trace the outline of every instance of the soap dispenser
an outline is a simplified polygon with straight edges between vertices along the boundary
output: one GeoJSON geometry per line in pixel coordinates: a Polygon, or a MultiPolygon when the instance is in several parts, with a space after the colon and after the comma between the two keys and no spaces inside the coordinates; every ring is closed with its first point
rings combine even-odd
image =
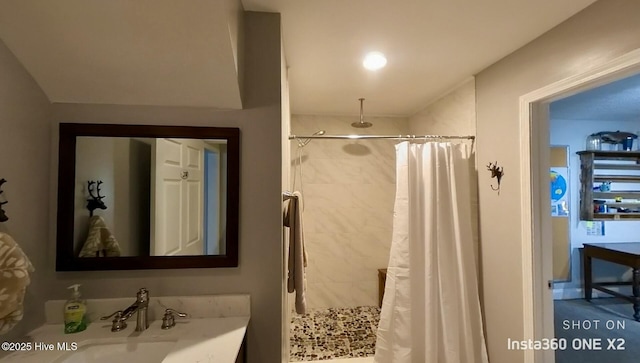
{"type": "Polygon", "coordinates": [[[64,332],[65,334],[81,332],[86,329],[86,315],[87,311],[86,306],[86,302],[80,298],[81,295],[79,291],[80,284],[75,284],[68,287],[68,289],[72,289],[71,298],[64,304],[64,332]]]}

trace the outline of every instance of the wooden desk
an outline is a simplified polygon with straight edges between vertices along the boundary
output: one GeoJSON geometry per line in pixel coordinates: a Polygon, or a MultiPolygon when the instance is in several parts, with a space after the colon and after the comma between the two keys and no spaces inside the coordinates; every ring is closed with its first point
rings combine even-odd
{"type": "Polygon", "coordinates": [[[596,289],[615,296],[624,299],[633,303],[634,312],[633,316],[636,321],[640,321],[640,243],[590,243],[584,245],[583,257],[584,261],[584,292],[586,301],[590,301],[592,297],[592,289],[596,289]],[[597,283],[593,282],[592,269],[592,260],[594,258],[611,262],[631,267],[633,269],[632,282],[609,282],[597,283]],[[633,294],[632,296],[625,295],[611,290],[605,287],[614,285],[631,285],[633,294]]]}

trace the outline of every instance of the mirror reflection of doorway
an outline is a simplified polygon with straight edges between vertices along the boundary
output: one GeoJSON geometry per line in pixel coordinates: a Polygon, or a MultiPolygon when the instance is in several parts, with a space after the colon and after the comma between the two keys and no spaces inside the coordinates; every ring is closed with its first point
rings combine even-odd
{"type": "Polygon", "coordinates": [[[222,255],[226,254],[224,234],[226,201],[223,196],[226,189],[226,143],[215,140],[171,139],[157,139],[157,145],[162,144],[170,146],[167,151],[157,147],[156,158],[156,184],[160,183],[156,188],[156,206],[160,206],[162,213],[156,213],[156,218],[160,216],[166,218],[156,225],[156,234],[154,238],[156,249],[153,255],[222,255]]]}
{"type": "Polygon", "coordinates": [[[155,256],[180,255],[200,255],[204,250],[203,232],[204,212],[204,141],[195,139],[167,139],[161,138],[155,140],[154,170],[155,178],[155,188],[154,192],[155,204],[152,209],[154,226],[154,233],[151,254],[155,256]]]}

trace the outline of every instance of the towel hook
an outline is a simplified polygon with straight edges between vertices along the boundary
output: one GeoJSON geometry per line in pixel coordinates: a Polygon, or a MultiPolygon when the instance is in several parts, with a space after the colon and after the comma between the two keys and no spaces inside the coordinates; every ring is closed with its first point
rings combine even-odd
{"type": "Polygon", "coordinates": [[[101,209],[103,210],[108,209],[102,200],[105,197],[100,195],[100,185],[104,183],[100,180],[96,181],[88,181],[88,189],[91,199],[87,199],[88,203],[87,208],[90,212],[90,216],[93,216],[93,211],[96,209],[101,209]],[[94,195],[94,185],[96,185],[96,195],[94,195]]]}
{"type": "MultiPolygon", "coordinates": [[[[5,197],[5,200],[1,202],[0,203],[0,222],[5,222],[9,219],[6,214],[4,210],[2,209],[2,205],[7,204],[8,202],[5,197]]],[[[0,178],[0,195],[3,194],[3,190],[2,192],[1,187],[6,181],[7,183],[6,179],[2,178],[1,180],[0,178]]]]}
{"type": "Polygon", "coordinates": [[[497,180],[497,188],[492,185],[490,185],[492,190],[497,191],[499,196],[500,192],[500,185],[502,177],[504,176],[503,167],[498,167],[497,162],[497,161],[494,163],[489,163],[487,166],[487,170],[491,172],[491,178],[496,178],[497,180]]]}

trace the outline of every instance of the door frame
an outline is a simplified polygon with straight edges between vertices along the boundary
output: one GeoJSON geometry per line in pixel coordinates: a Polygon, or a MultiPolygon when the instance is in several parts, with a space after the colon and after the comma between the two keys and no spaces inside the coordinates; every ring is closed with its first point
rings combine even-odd
{"type": "MultiPolygon", "coordinates": [[[[543,241],[550,241],[551,231],[550,207],[545,201],[550,200],[549,189],[541,186],[548,185],[549,157],[549,119],[548,104],[554,101],[628,76],[640,72],[640,48],[579,74],[569,77],[521,96],[519,102],[520,148],[521,162],[521,202],[522,210],[521,225],[523,292],[523,314],[524,340],[536,340],[554,337],[553,322],[553,301],[552,290],[547,287],[547,281],[552,280],[552,245],[543,241]]],[[[539,351],[525,350],[525,363],[555,362],[554,351],[539,351]]]]}

